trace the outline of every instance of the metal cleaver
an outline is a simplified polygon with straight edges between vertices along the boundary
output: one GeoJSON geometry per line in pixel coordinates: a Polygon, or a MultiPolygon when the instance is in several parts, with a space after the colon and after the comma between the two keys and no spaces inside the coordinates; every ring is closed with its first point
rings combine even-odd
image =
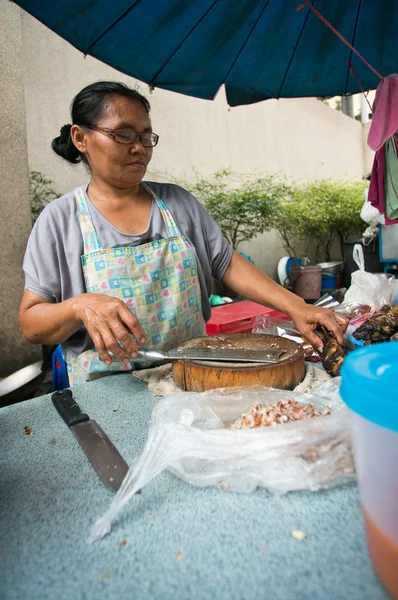
{"type": "Polygon", "coordinates": [[[71,389],[66,389],[52,394],[52,401],[56,409],[60,415],[73,432],[94,468],[106,487],[114,491],[118,490],[128,470],[128,466],[116,448],[101,428],[95,421],[90,419],[88,415],[81,412],[80,408],[74,399],[71,389]]]}
{"type": "Polygon", "coordinates": [[[285,350],[276,349],[272,348],[264,350],[234,349],[193,348],[180,348],[164,351],[147,348],[148,349],[140,348],[138,352],[138,356],[131,359],[135,362],[140,361],[183,360],[202,360],[211,361],[242,362],[271,363],[280,363],[281,357],[285,354],[285,350]]]}

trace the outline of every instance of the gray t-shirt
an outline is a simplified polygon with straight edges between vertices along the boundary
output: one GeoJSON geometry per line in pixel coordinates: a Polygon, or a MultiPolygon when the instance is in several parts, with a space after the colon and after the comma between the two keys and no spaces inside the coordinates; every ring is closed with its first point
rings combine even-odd
{"type": "MultiPolygon", "coordinates": [[[[83,240],[78,219],[76,202],[73,191],[53,201],[43,210],[34,227],[29,238],[23,264],[25,275],[25,288],[37,295],[51,302],[60,302],[72,297],[86,292],[80,259],[84,251],[83,240]]],[[[212,279],[221,280],[230,262],[233,250],[216,223],[196,199],[186,190],[174,184],[147,182],[155,194],[165,203],[173,217],[181,233],[188,238],[196,252],[198,263],[198,271],[201,290],[203,316],[206,321],[211,317],[209,298],[212,290],[212,279]]],[[[96,232],[104,248],[137,246],[158,239],[167,237],[167,230],[157,204],[153,201],[148,230],[142,234],[132,235],[122,233],[111,224],[85,195],[96,232]]],[[[93,347],[91,339],[83,328],[66,341],[65,345],[76,354],[93,347]]]]}

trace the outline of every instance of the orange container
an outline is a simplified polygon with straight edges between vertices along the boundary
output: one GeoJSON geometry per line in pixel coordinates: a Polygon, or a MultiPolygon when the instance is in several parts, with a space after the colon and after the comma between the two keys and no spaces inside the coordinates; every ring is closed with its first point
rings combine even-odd
{"type": "Polygon", "coordinates": [[[394,600],[398,600],[398,387],[398,342],[389,342],[382,344],[377,344],[353,352],[345,359],[342,372],[341,396],[352,412],[354,446],[361,500],[366,529],[369,552],[374,568],[380,579],[394,600]]]}

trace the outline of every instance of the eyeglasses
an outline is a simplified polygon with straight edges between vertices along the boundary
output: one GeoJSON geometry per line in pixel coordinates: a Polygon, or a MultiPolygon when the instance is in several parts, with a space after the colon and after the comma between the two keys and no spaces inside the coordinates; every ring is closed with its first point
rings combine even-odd
{"type": "Polygon", "coordinates": [[[94,130],[109,136],[113,138],[117,143],[126,144],[133,144],[136,140],[138,138],[143,146],[148,148],[156,146],[159,140],[159,136],[154,133],[148,132],[138,135],[134,130],[129,128],[119,129],[110,129],[98,127],[93,127],[85,125],[84,127],[94,130]]]}

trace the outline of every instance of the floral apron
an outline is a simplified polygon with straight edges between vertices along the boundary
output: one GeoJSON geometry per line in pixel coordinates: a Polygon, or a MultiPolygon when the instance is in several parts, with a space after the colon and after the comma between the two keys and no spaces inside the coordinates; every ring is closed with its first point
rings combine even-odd
{"type": "MultiPolygon", "coordinates": [[[[147,346],[166,350],[172,348],[185,341],[205,334],[205,326],[202,311],[196,254],[190,243],[180,232],[170,212],[160,198],[156,197],[150,188],[143,183],[143,187],[152,195],[158,206],[167,228],[167,237],[135,247],[125,247],[104,249],[94,227],[83,188],[76,188],[75,195],[84,245],[84,254],[81,259],[86,289],[87,293],[102,293],[122,300],[135,315],[145,331],[147,346]]],[[[67,363],[70,386],[76,386],[96,377],[114,372],[134,369],[134,359],[129,363],[124,363],[113,357],[111,366],[101,361],[96,350],[88,350],[77,356],[66,349],[64,352],[67,363]]]]}

